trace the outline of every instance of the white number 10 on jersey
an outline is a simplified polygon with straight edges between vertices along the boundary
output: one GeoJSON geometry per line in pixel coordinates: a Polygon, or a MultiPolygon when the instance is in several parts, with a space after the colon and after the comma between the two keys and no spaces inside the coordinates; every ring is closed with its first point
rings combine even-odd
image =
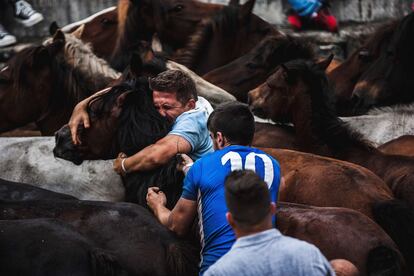
{"type": "Polygon", "coordinates": [[[264,181],[267,183],[269,190],[271,186],[274,178],[274,170],[272,161],[268,155],[264,154],[258,154],[254,152],[249,153],[246,157],[245,164],[243,165],[242,158],[240,154],[236,152],[231,151],[222,156],[221,161],[222,165],[224,165],[230,161],[231,171],[240,170],[251,170],[256,172],[256,157],[260,158],[264,164],[264,181]]]}

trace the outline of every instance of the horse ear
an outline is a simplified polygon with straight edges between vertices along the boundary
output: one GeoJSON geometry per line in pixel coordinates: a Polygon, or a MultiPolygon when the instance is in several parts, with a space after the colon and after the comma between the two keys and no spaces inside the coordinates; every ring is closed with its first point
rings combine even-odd
{"type": "Polygon", "coordinates": [[[124,93],[123,93],[119,96],[118,97],[116,101],[116,106],[118,107],[122,107],[129,93],[132,93],[130,92],[126,92],[124,93]]]}
{"type": "Polygon", "coordinates": [[[283,71],[283,72],[285,75],[285,79],[288,84],[292,84],[294,80],[294,77],[292,73],[287,67],[285,64],[281,64],[280,66],[283,71]]]}
{"type": "Polygon", "coordinates": [[[53,36],[59,28],[58,23],[57,25],[56,21],[54,21],[50,24],[49,28],[49,32],[51,36],[53,36]]]}
{"type": "Polygon", "coordinates": [[[240,4],[240,0],[230,0],[230,1],[228,5],[229,6],[233,6],[238,7],[240,4]]]}
{"type": "Polygon", "coordinates": [[[240,13],[241,20],[242,19],[249,19],[252,14],[252,13],[256,0],[250,0],[241,6],[240,13]]]}
{"type": "Polygon", "coordinates": [[[71,33],[73,36],[79,39],[81,39],[81,37],[83,33],[85,26],[85,24],[81,24],[83,25],[79,26],[76,30],[71,33]]]}
{"type": "Polygon", "coordinates": [[[334,57],[334,54],[331,54],[330,56],[323,60],[317,63],[316,64],[316,65],[320,70],[325,71],[327,69],[334,57]]]}
{"type": "Polygon", "coordinates": [[[142,61],[140,55],[136,53],[132,53],[130,61],[130,72],[133,77],[139,77],[142,73],[143,66],[142,61]]]}
{"type": "Polygon", "coordinates": [[[63,32],[60,29],[56,30],[56,31],[53,36],[53,42],[56,42],[60,40],[61,41],[65,42],[65,36],[63,32]]]}
{"type": "Polygon", "coordinates": [[[60,52],[63,48],[65,44],[65,37],[62,31],[60,30],[58,30],[55,34],[53,38],[53,42],[50,44],[46,46],[48,48],[49,52],[51,55],[55,55],[60,52]]]}

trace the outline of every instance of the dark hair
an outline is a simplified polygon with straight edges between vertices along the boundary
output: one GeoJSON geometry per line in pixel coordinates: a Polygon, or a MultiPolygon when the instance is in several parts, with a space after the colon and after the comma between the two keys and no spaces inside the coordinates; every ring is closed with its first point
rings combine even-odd
{"type": "Polygon", "coordinates": [[[253,115],[246,104],[243,104],[239,102],[230,102],[219,105],[212,113],[209,118],[207,122],[207,127],[215,136],[217,132],[221,132],[225,136],[229,142],[233,144],[246,145],[250,145],[253,139],[255,128],[254,118],[253,115]]]}
{"type": "Polygon", "coordinates": [[[227,206],[229,211],[232,215],[236,224],[240,227],[245,229],[256,225],[262,222],[269,213],[271,201],[267,184],[254,172],[249,170],[237,170],[232,172],[226,177],[225,184],[225,197],[227,206]]]}
{"type": "Polygon", "coordinates": [[[162,72],[155,77],[149,79],[149,84],[151,89],[162,92],[171,93],[177,93],[177,100],[184,104],[191,99],[198,100],[196,87],[194,81],[185,73],[179,70],[169,70],[162,72]]]}

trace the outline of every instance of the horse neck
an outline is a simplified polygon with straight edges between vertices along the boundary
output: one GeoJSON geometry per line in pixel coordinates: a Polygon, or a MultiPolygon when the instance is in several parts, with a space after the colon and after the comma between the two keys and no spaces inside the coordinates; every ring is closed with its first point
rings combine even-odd
{"type": "Polygon", "coordinates": [[[41,129],[42,135],[48,135],[52,134],[68,121],[71,113],[76,104],[90,95],[93,91],[87,88],[82,75],[63,61],[55,60],[51,71],[52,73],[51,77],[52,81],[53,91],[49,101],[36,123],[39,127],[41,129]],[[59,67],[66,68],[61,71],[59,67]]]}
{"type": "MultiPolygon", "coordinates": [[[[298,141],[304,149],[315,153],[345,160],[360,158],[362,162],[371,156],[374,149],[357,135],[359,134],[354,133],[331,111],[329,106],[324,102],[316,104],[315,101],[320,101],[320,99],[317,100],[306,92],[299,97],[295,101],[294,111],[292,115],[292,121],[295,126],[298,141]]],[[[330,93],[326,91],[324,93],[330,93]]]]}
{"type": "MultiPolygon", "coordinates": [[[[190,37],[189,41],[185,47],[176,51],[172,58],[175,61],[184,65],[195,72],[199,75],[203,75],[210,71],[226,64],[239,57],[244,55],[251,50],[262,40],[267,36],[274,35],[281,35],[278,31],[266,22],[255,15],[251,15],[249,23],[251,25],[247,35],[241,34],[238,29],[232,30],[225,30],[227,26],[216,26],[214,22],[208,21],[201,22],[197,31],[190,37]]],[[[246,24],[240,22],[237,24],[246,24]]],[[[238,26],[241,28],[244,26],[238,26]]]]}

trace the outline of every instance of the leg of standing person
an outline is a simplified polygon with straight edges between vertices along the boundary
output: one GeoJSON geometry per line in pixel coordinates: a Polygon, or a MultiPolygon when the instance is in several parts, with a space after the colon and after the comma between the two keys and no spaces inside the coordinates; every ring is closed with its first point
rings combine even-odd
{"type": "Polygon", "coordinates": [[[3,25],[0,24],[0,47],[4,47],[9,46],[17,42],[17,41],[16,37],[12,35],[8,32],[6,30],[3,26],[3,25]]]}
{"type": "Polygon", "coordinates": [[[26,27],[30,27],[42,21],[44,19],[43,18],[42,14],[33,9],[31,5],[27,2],[23,0],[9,0],[9,3],[12,5],[15,19],[26,27]]]}

